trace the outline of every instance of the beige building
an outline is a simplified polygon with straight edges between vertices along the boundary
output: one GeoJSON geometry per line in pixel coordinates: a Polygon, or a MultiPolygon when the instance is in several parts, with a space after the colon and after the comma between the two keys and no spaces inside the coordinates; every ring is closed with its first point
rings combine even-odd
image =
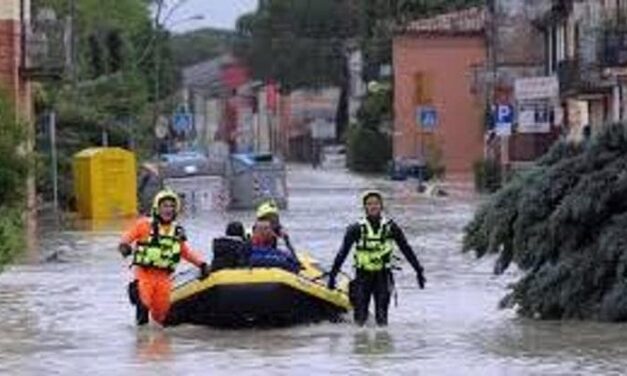
{"type": "Polygon", "coordinates": [[[560,88],[560,94],[564,108],[565,122],[569,130],[569,137],[575,139],[581,138],[584,126],[589,125],[593,131],[604,123],[625,120],[627,116],[627,32],[624,26],[627,21],[627,0],[553,0],[551,10],[544,15],[540,22],[544,28],[547,46],[546,53],[546,69],[548,74],[554,74],[558,76],[560,88]]]}

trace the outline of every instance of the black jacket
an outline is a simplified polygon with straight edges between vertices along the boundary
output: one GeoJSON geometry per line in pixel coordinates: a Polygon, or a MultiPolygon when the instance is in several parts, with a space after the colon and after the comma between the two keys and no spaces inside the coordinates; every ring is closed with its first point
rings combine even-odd
{"type": "MultiPolygon", "coordinates": [[[[340,270],[353,245],[361,239],[361,227],[359,223],[354,223],[347,228],[342,245],[335,259],[331,272],[331,276],[335,277],[340,270]]],[[[417,273],[422,272],[422,267],[407,240],[401,228],[394,222],[390,220],[390,232],[393,239],[405,257],[417,273]]],[[[374,231],[377,231],[381,225],[381,217],[372,218],[368,217],[367,219],[370,223],[374,231]]]]}

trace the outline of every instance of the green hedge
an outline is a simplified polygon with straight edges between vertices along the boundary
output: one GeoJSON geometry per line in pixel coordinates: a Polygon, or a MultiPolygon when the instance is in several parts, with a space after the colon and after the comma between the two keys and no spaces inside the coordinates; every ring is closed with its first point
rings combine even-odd
{"type": "Polygon", "coordinates": [[[17,208],[11,208],[4,206],[0,206],[0,211],[4,214],[0,216],[0,271],[4,265],[5,265],[12,260],[15,255],[24,248],[24,226],[22,214],[22,210],[17,208]]]}
{"type": "Polygon", "coordinates": [[[356,125],[349,128],[347,140],[347,163],[349,168],[354,171],[361,172],[381,172],[385,171],[387,164],[391,158],[392,154],[392,146],[390,137],[376,130],[356,125]]]}
{"type": "Polygon", "coordinates": [[[473,165],[475,187],[478,192],[487,193],[492,193],[498,190],[501,186],[501,171],[499,163],[497,161],[488,159],[477,160],[473,165]]]}
{"type": "Polygon", "coordinates": [[[0,226],[0,267],[11,260],[16,253],[22,249],[24,240],[22,216],[25,199],[25,184],[28,171],[27,156],[23,153],[18,152],[18,146],[24,144],[26,137],[26,127],[23,123],[16,121],[15,113],[6,95],[0,91],[0,226]]]}

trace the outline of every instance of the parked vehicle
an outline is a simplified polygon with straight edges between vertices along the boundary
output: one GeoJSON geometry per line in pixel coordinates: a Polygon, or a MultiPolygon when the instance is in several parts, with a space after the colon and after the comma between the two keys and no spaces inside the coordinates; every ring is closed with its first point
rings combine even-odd
{"type": "Polygon", "coordinates": [[[200,175],[206,175],[221,174],[223,171],[223,163],[219,162],[211,161],[208,157],[201,153],[196,151],[183,151],[183,152],[168,154],[163,154],[159,156],[159,168],[164,178],[169,178],[186,177],[200,175]]]}
{"type": "Polygon", "coordinates": [[[331,169],[340,168],[346,168],[346,149],[344,145],[330,145],[322,147],[321,160],[321,164],[322,168],[331,169]]]}
{"type": "Polygon", "coordinates": [[[430,179],[432,174],[425,162],[423,160],[415,158],[397,158],[390,162],[388,169],[390,179],[400,181],[409,178],[415,178],[425,182],[430,179]]]}

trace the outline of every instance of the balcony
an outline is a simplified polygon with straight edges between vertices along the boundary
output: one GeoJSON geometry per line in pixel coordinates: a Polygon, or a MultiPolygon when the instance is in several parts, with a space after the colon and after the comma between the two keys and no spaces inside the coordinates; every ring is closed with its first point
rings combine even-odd
{"type": "Polygon", "coordinates": [[[568,59],[558,63],[557,72],[561,96],[570,96],[580,94],[590,94],[605,93],[612,87],[612,83],[606,80],[601,77],[601,70],[599,64],[583,64],[579,59],[568,59]]]}
{"type": "Polygon", "coordinates": [[[22,59],[20,72],[24,78],[35,80],[60,79],[66,71],[68,66],[67,62],[70,61],[69,50],[69,29],[69,25],[65,22],[52,19],[45,20],[34,20],[30,23],[24,24],[22,28],[22,43],[24,54],[22,59]]]}
{"type": "Polygon", "coordinates": [[[609,29],[604,31],[603,36],[600,60],[601,65],[606,68],[627,66],[627,29],[609,29]]]}

